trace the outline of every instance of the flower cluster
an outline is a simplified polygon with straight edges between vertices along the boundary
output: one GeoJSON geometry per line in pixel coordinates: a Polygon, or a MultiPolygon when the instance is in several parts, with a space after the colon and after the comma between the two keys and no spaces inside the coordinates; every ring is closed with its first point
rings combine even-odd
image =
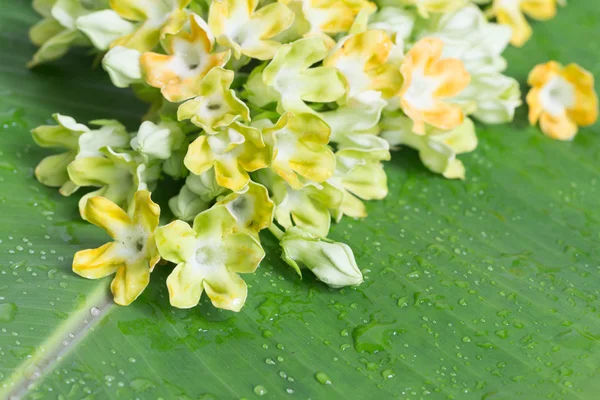
{"type": "MultiPolygon", "coordinates": [[[[556,0],[497,0],[493,2],[470,0],[331,0],[217,0],[34,0],[34,6],[45,18],[31,29],[31,39],[40,46],[29,66],[60,58],[72,46],[91,46],[101,55],[102,65],[116,87],[130,87],[150,106],[143,122],[134,133],[115,120],[96,120],[84,125],[67,116],[54,114],[56,124],[41,126],[32,131],[39,146],[65,149],[62,153],[45,158],[36,169],[37,179],[68,197],[84,187],[94,187],[80,198],[79,207],[82,218],[106,230],[114,242],[75,254],[72,270],[86,279],[116,274],[111,286],[117,304],[130,305],[148,285],[153,268],[162,259],[177,264],[167,279],[171,305],[185,309],[197,305],[204,291],[217,308],[239,311],[247,297],[247,286],[238,273],[254,273],[265,255],[259,233],[267,228],[280,242],[283,260],[301,276],[304,268],[333,288],[359,285],[363,279],[350,246],[327,239],[331,222],[344,217],[363,218],[368,214],[364,202],[387,196],[387,179],[383,164],[400,145],[416,149],[425,167],[450,179],[464,179],[466,171],[457,155],[475,150],[478,144],[474,120],[488,124],[509,123],[522,100],[518,82],[503,73],[507,65],[501,54],[509,44],[522,45],[530,33],[522,13],[544,20],[556,12],[556,0]],[[165,174],[179,184],[179,193],[167,202],[175,221],[159,227],[160,207],[151,200],[151,191],[160,190],[165,174]],[[497,17],[497,24],[488,20],[486,14],[497,17]]],[[[531,123],[539,121],[547,135],[562,139],[574,137],[578,125],[591,124],[598,116],[592,76],[578,67],[553,63],[535,68],[530,78],[531,123]]]]}

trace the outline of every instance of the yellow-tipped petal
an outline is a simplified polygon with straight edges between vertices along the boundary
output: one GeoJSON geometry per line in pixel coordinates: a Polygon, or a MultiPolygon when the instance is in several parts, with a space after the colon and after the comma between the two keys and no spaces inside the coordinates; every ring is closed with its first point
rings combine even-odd
{"type": "Polygon", "coordinates": [[[83,277],[90,279],[97,279],[114,274],[119,267],[124,266],[125,261],[118,246],[114,243],[108,243],[98,248],[79,251],[75,254],[72,267],[74,272],[83,277]]]}
{"type": "Polygon", "coordinates": [[[132,263],[119,267],[113,280],[111,283],[111,290],[114,296],[115,303],[126,306],[132,303],[142,293],[149,283],[150,279],[150,273],[151,269],[148,260],[142,258],[132,263]]]}
{"type": "Polygon", "coordinates": [[[96,196],[88,199],[84,208],[85,218],[93,224],[102,228],[113,238],[122,237],[131,224],[131,219],[121,208],[111,201],[103,197],[96,196]]]}

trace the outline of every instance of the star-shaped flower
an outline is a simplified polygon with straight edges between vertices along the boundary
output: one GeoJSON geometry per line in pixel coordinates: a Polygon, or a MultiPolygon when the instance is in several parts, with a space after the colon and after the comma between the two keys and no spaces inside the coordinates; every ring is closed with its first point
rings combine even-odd
{"type": "Polygon", "coordinates": [[[304,185],[303,178],[317,182],[323,182],[333,175],[335,167],[335,157],[328,145],[331,129],[321,118],[313,114],[297,114],[285,113],[274,126],[264,129],[265,140],[271,148],[273,152],[271,168],[293,188],[298,189],[304,185]]]}
{"type": "Polygon", "coordinates": [[[269,227],[272,223],[274,214],[275,204],[270,198],[267,190],[263,185],[250,181],[247,186],[240,191],[231,193],[217,203],[226,207],[236,220],[239,231],[247,233],[258,238],[258,232],[269,227]]]}
{"type": "Polygon", "coordinates": [[[576,64],[571,64],[564,67],[556,62],[552,61],[537,66],[531,71],[528,82],[532,88],[526,97],[529,108],[529,121],[533,126],[539,121],[543,133],[552,138],[562,140],[572,140],[577,133],[579,126],[588,126],[594,124],[598,119],[598,98],[594,88],[594,78],[592,74],[576,64]]]}
{"type": "Polygon", "coordinates": [[[156,234],[156,243],[161,256],[177,265],[167,279],[167,283],[171,305],[180,308],[190,308],[197,305],[204,290],[215,307],[239,312],[244,305],[247,295],[247,286],[237,273],[254,273],[265,254],[259,242],[252,236],[242,232],[237,232],[237,222],[225,206],[217,205],[195,217],[193,228],[183,221],[175,221],[168,225],[157,229],[156,234]]]}
{"type": "Polygon", "coordinates": [[[206,171],[214,167],[216,179],[219,185],[234,191],[240,191],[250,180],[248,173],[268,166],[271,159],[270,149],[264,143],[261,132],[257,129],[235,122],[215,134],[199,136],[190,146],[184,161],[187,168],[197,175],[201,175],[206,171]]]}
{"type": "Polygon", "coordinates": [[[161,89],[164,97],[171,102],[177,102],[188,99],[197,94],[196,90],[202,80],[212,68],[225,65],[229,57],[229,52],[211,53],[213,46],[213,40],[204,21],[193,13],[190,17],[190,33],[183,29],[174,35],[167,35],[163,41],[167,54],[162,54],[147,52],[140,57],[140,62],[146,82],[150,85],[161,89]]]}
{"type": "Polygon", "coordinates": [[[219,44],[231,49],[235,58],[239,59],[243,55],[261,60],[271,59],[282,43],[272,39],[291,25],[294,19],[294,15],[290,9],[281,3],[273,3],[256,10],[259,0],[224,0],[222,1],[214,1],[210,4],[208,23],[219,44]]]}
{"type": "Polygon", "coordinates": [[[196,89],[196,97],[185,102],[178,109],[177,116],[180,121],[190,119],[193,124],[205,130],[206,132],[211,133],[240,119],[246,122],[250,122],[250,111],[246,104],[237,97],[234,90],[230,88],[234,78],[234,72],[219,67],[215,67],[206,75],[198,85],[196,89]]]}
{"type": "Polygon", "coordinates": [[[314,112],[305,102],[313,102],[324,103],[336,101],[346,95],[346,86],[344,78],[336,68],[326,66],[311,68],[312,65],[324,59],[329,51],[322,38],[309,38],[297,40],[293,43],[281,46],[272,60],[262,72],[262,79],[265,85],[278,96],[280,110],[301,113],[314,112]]]}
{"type": "Polygon", "coordinates": [[[83,250],[76,253],[73,262],[73,271],[83,277],[90,279],[102,278],[116,273],[111,285],[111,289],[116,303],[122,305],[130,305],[144,290],[150,281],[150,274],[160,258],[155,242],[154,233],[159,221],[160,207],[152,201],[148,191],[137,191],[134,196],[131,213],[127,213],[114,203],[103,197],[91,197],[85,204],[85,214],[88,221],[104,229],[115,240],[96,249],[83,250]]]}
{"type": "Polygon", "coordinates": [[[470,76],[461,60],[448,58],[443,59],[442,54],[444,43],[438,38],[426,38],[420,40],[407,54],[401,67],[401,71],[405,81],[399,93],[402,109],[414,122],[414,132],[418,134],[425,134],[425,123],[437,128],[447,130],[455,128],[464,121],[464,111],[457,105],[443,100],[457,95],[470,84],[470,76]]]}

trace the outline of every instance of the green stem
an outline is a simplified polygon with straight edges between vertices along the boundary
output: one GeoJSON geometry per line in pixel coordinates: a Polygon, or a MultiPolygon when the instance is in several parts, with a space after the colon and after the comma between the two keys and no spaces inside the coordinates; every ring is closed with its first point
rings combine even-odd
{"type": "Polygon", "coordinates": [[[273,223],[268,228],[271,233],[279,240],[281,240],[284,235],[284,232],[280,229],[273,223]]]}

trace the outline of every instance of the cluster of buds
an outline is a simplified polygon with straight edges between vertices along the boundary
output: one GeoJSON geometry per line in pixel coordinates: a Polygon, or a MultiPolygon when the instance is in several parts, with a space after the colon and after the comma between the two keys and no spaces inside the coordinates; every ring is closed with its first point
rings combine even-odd
{"type": "MultiPolygon", "coordinates": [[[[177,264],[167,279],[171,305],[184,309],[197,305],[204,291],[217,308],[240,311],[247,297],[247,286],[238,273],[254,273],[265,255],[258,232],[267,229],[281,242],[283,260],[300,275],[305,268],[332,288],[358,285],[364,280],[349,246],[327,239],[332,219],[367,217],[364,201],[382,199],[389,193],[383,164],[400,145],[415,148],[426,168],[449,179],[464,179],[466,171],[458,156],[478,147],[474,120],[489,124],[509,123],[522,100],[518,81],[503,74],[507,65],[501,54],[510,43],[523,44],[524,14],[548,17],[556,11],[555,0],[533,7],[530,0],[501,1],[451,0],[340,0],[330,1],[296,0],[263,1],[255,0],[34,0],[34,6],[45,18],[31,29],[31,39],[41,47],[30,63],[30,67],[63,56],[72,45],[94,47],[115,87],[129,87],[151,106],[136,132],[130,132],[116,120],[96,120],[84,125],[67,116],[54,114],[56,124],[41,126],[32,131],[39,146],[66,149],[63,153],[44,158],[35,171],[39,181],[70,197],[84,187],[95,188],[82,196],[78,206],[82,218],[106,230],[114,241],[95,249],[75,253],[73,271],[90,279],[116,274],[111,286],[117,304],[128,305],[148,286],[153,268],[162,259],[177,264]],[[167,203],[176,220],[160,227],[160,207],[151,200],[151,192],[160,189],[165,174],[180,185],[179,193],[167,203]]],[[[593,122],[597,104],[591,76],[581,69],[551,64],[532,73],[532,124],[541,118],[542,128],[560,138],[573,137],[578,126],[593,122]],[[562,112],[569,125],[569,132],[555,113],[562,112]]]]}

